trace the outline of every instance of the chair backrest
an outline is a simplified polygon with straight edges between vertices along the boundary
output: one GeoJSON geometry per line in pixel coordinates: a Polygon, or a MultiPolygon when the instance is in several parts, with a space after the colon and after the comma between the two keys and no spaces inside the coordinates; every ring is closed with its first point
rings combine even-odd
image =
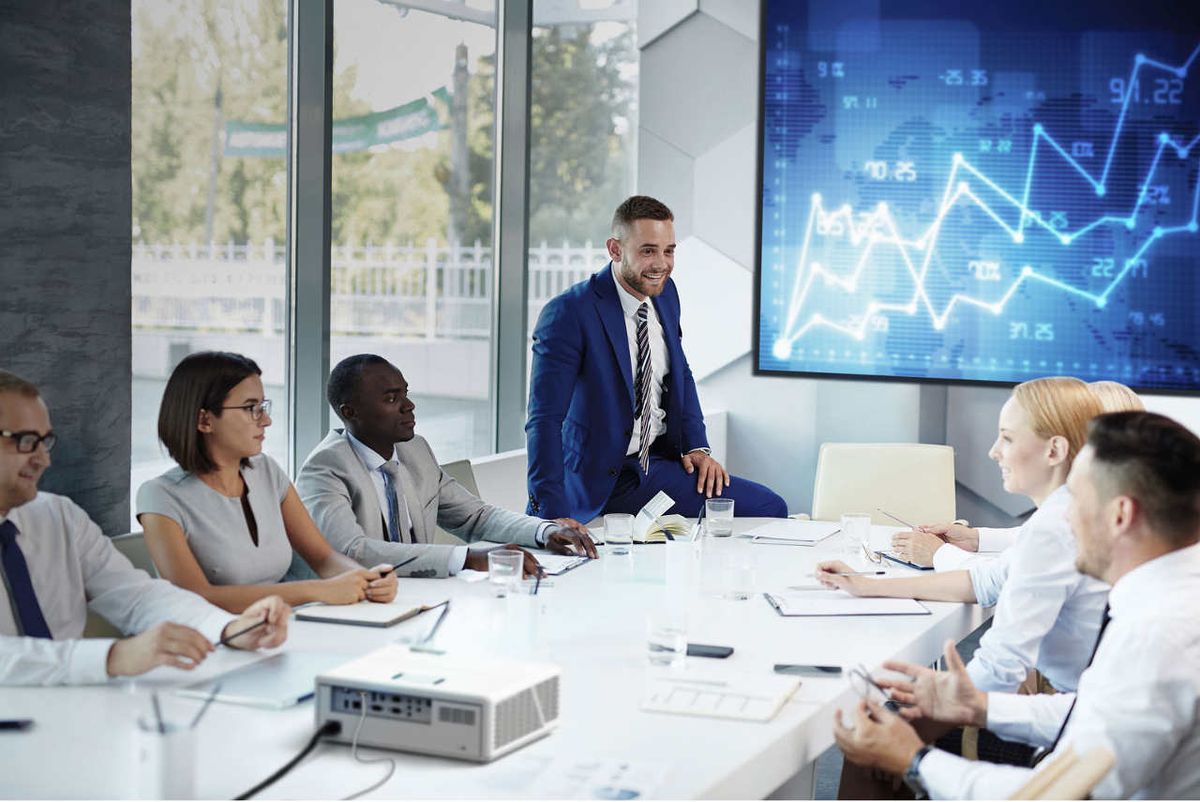
{"type": "Polygon", "coordinates": [[[475,459],[471,461],[475,481],[478,488],[478,495],[486,501],[499,507],[513,511],[522,512],[526,509],[528,500],[527,479],[527,458],[525,449],[518,449],[475,459]]]}
{"type": "Polygon", "coordinates": [[[479,490],[476,482],[472,465],[470,460],[466,459],[443,464],[441,467],[450,477],[454,479],[466,489],[473,494],[479,496],[479,490]]]}
{"type": "Polygon", "coordinates": [[[1068,747],[1044,764],[1023,787],[1009,799],[1018,800],[1053,799],[1058,800],[1083,800],[1088,798],[1097,785],[1115,764],[1115,757],[1112,751],[1104,747],[1095,747],[1079,757],[1068,747]]]}
{"type": "Polygon", "coordinates": [[[880,508],[914,525],[955,520],[954,452],[950,446],[919,444],[825,443],[820,449],[814,487],[812,518],[816,520],[836,521],[845,513],[871,514],[873,524],[898,525],[895,521],[880,513],[880,508]]]}
{"type": "MultiPolygon", "coordinates": [[[[152,577],[158,579],[159,575],[146,547],[143,532],[135,532],[112,537],[111,542],[116,549],[130,560],[134,567],[144,570],[152,577]]],[[[116,638],[124,637],[124,633],[115,628],[105,619],[89,610],[84,631],[84,637],[93,638],[107,637],[116,638]]]]}

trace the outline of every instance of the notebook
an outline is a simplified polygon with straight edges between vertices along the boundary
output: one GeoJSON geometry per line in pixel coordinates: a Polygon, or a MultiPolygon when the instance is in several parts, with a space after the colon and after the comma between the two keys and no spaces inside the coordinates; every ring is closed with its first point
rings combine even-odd
{"type": "Polygon", "coordinates": [[[753,542],[763,544],[812,546],[840,531],[840,526],[837,522],[814,521],[805,521],[790,519],[780,519],[755,527],[747,532],[753,542]]]}
{"type": "Polygon", "coordinates": [[[661,543],[670,539],[689,538],[693,526],[683,516],[663,514],[675,504],[674,500],[664,492],[660,491],[639,511],[634,521],[632,538],[634,543],[661,543]]]}
{"type": "Polygon", "coordinates": [[[221,689],[214,699],[218,701],[272,709],[282,709],[304,701],[314,695],[315,677],[349,661],[353,657],[319,652],[282,652],[232,670],[212,678],[194,683],[175,690],[176,695],[198,698],[207,698],[216,684],[220,683],[221,689]]]}
{"type": "MultiPolygon", "coordinates": [[[[440,606],[448,599],[444,587],[434,590],[426,589],[402,591],[391,603],[378,603],[365,601],[350,605],[337,605],[315,604],[298,609],[295,614],[296,620],[375,627],[388,627],[440,606]]],[[[419,583],[425,580],[412,580],[419,583]]]]}
{"type": "Polygon", "coordinates": [[[930,611],[918,601],[910,599],[856,597],[843,591],[830,589],[763,593],[764,597],[779,614],[786,617],[892,615],[929,615],[930,611]]]}

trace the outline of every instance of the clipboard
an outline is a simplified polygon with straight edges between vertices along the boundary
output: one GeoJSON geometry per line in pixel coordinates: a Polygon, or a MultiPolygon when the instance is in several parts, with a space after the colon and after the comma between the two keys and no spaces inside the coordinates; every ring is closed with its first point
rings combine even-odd
{"type": "Polygon", "coordinates": [[[934,566],[924,566],[909,562],[889,552],[883,551],[877,553],[884,558],[892,562],[920,571],[930,571],[934,570],[934,566]]]}

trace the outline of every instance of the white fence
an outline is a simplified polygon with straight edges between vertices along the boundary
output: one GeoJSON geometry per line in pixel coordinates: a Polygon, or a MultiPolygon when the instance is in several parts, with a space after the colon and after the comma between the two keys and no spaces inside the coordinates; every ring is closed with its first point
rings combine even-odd
{"type": "MultiPolygon", "coordinates": [[[[492,256],[490,247],[439,243],[430,239],[425,245],[337,246],[332,247],[331,326],[335,336],[371,335],[412,339],[488,339],[491,330],[492,256]]],[[[133,328],[151,330],[282,334],[285,325],[286,271],[284,247],[269,241],[259,244],[215,246],[135,244],[132,256],[133,328]]],[[[605,249],[587,245],[551,247],[544,243],[529,252],[529,325],[531,330],[545,302],[601,267],[608,259],[605,249]]]]}

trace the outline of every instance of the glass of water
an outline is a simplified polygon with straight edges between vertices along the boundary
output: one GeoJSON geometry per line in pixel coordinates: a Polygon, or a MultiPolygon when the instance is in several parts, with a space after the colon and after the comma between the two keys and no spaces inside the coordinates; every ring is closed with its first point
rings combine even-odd
{"type": "Polygon", "coordinates": [[[489,580],[492,584],[496,597],[503,598],[516,588],[521,580],[524,555],[522,551],[507,549],[497,549],[488,553],[488,570],[489,580]]]}
{"type": "Polygon", "coordinates": [[[633,530],[634,516],[630,514],[612,513],[604,516],[604,540],[608,547],[608,552],[613,555],[628,555],[631,549],[633,530]]]}
{"type": "Polygon", "coordinates": [[[707,532],[713,537],[728,537],[732,535],[734,511],[734,500],[727,498],[711,498],[705,500],[705,512],[707,532]]]}
{"type": "Polygon", "coordinates": [[[844,538],[846,561],[853,565],[861,565],[870,546],[871,522],[871,515],[847,513],[841,516],[841,528],[844,538]]]}
{"type": "Polygon", "coordinates": [[[656,612],[647,617],[648,660],[651,665],[663,667],[678,668],[682,667],[686,661],[687,643],[686,621],[681,615],[662,612],[656,612]]]}

